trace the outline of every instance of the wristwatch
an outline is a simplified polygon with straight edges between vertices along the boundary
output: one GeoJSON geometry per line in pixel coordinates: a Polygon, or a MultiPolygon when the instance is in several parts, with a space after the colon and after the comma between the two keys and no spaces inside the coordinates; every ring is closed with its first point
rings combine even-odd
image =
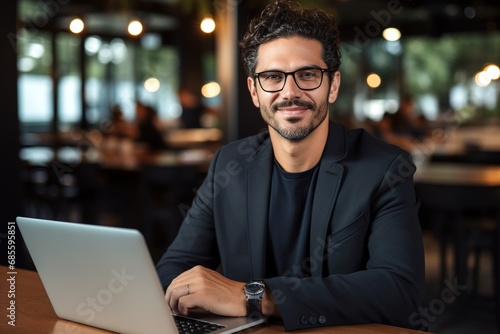
{"type": "Polygon", "coordinates": [[[253,317],[255,316],[262,317],[262,306],[261,306],[263,295],[265,291],[265,285],[263,281],[250,281],[244,286],[244,290],[246,298],[247,304],[247,315],[253,317]]]}

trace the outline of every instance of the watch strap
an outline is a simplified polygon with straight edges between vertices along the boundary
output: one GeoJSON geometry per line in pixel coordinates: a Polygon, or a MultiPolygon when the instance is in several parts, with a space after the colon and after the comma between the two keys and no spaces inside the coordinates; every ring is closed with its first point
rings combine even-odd
{"type": "Polygon", "coordinates": [[[262,303],[261,299],[253,298],[249,299],[247,299],[247,308],[248,316],[253,318],[257,316],[260,317],[262,316],[262,303]]]}

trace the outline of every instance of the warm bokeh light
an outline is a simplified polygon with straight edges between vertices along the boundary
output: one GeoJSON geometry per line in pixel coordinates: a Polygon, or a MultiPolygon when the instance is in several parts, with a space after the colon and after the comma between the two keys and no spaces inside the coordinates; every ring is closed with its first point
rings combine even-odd
{"type": "Polygon", "coordinates": [[[401,37],[401,33],[399,29],[391,27],[384,29],[383,33],[382,34],[385,40],[386,39],[388,41],[396,41],[400,39],[401,37]]]}
{"type": "Polygon", "coordinates": [[[498,80],[500,77],[500,69],[497,65],[491,64],[484,68],[484,71],[487,72],[491,80],[498,80]]]}
{"type": "Polygon", "coordinates": [[[474,80],[476,84],[477,85],[481,87],[485,87],[489,85],[491,81],[491,79],[489,75],[486,71],[481,71],[476,74],[474,80]]]}
{"type": "Polygon", "coordinates": [[[205,98],[212,98],[218,96],[220,93],[221,89],[219,84],[215,82],[210,82],[202,86],[201,92],[202,94],[205,98]]]}
{"type": "Polygon", "coordinates": [[[215,29],[215,25],[216,27],[214,20],[211,18],[204,18],[200,25],[201,30],[206,33],[212,33],[215,29]]]}
{"type": "Polygon", "coordinates": [[[151,77],[153,78],[148,78],[144,83],[144,87],[146,90],[147,91],[153,93],[159,90],[160,86],[160,82],[157,78],[151,77]]]}
{"type": "Polygon", "coordinates": [[[380,86],[381,82],[381,80],[380,76],[374,73],[372,73],[367,76],[366,81],[367,85],[372,88],[376,88],[380,86]]]}
{"type": "Polygon", "coordinates": [[[134,20],[130,22],[128,26],[128,31],[130,35],[137,36],[141,34],[143,29],[142,23],[141,22],[137,20],[134,20]]]}
{"type": "Polygon", "coordinates": [[[74,18],[70,23],[69,28],[72,33],[78,34],[82,32],[84,28],[84,22],[79,18],[74,18]]]}

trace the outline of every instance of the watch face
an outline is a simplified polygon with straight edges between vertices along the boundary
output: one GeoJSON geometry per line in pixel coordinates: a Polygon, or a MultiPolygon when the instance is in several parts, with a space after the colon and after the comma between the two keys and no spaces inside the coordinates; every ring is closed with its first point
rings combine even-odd
{"type": "Polygon", "coordinates": [[[251,294],[254,294],[262,292],[264,289],[264,284],[259,282],[251,282],[246,285],[246,291],[251,294]]]}

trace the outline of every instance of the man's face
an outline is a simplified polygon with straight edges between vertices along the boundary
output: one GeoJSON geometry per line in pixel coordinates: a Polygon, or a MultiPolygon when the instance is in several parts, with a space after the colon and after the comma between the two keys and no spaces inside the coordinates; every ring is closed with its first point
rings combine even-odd
{"type": "MultiPolygon", "coordinates": [[[[287,75],[285,85],[281,91],[271,93],[264,91],[257,81],[257,78],[249,77],[247,83],[254,105],[260,109],[263,118],[269,126],[287,140],[297,141],[305,138],[323,122],[327,119],[328,111],[328,105],[336,100],[340,83],[340,72],[335,72],[331,86],[328,77],[330,73],[324,72],[321,85],[317,89],[305,91],[299,88],[291,75],[287,75]]],[[[275,39],[259,46],[256,69],[256,73],[267,71],[273,71],[290,72],[306,68],[327,68],[322,58],[322,47],[319,41],[298,37],[275,39]]]]}

